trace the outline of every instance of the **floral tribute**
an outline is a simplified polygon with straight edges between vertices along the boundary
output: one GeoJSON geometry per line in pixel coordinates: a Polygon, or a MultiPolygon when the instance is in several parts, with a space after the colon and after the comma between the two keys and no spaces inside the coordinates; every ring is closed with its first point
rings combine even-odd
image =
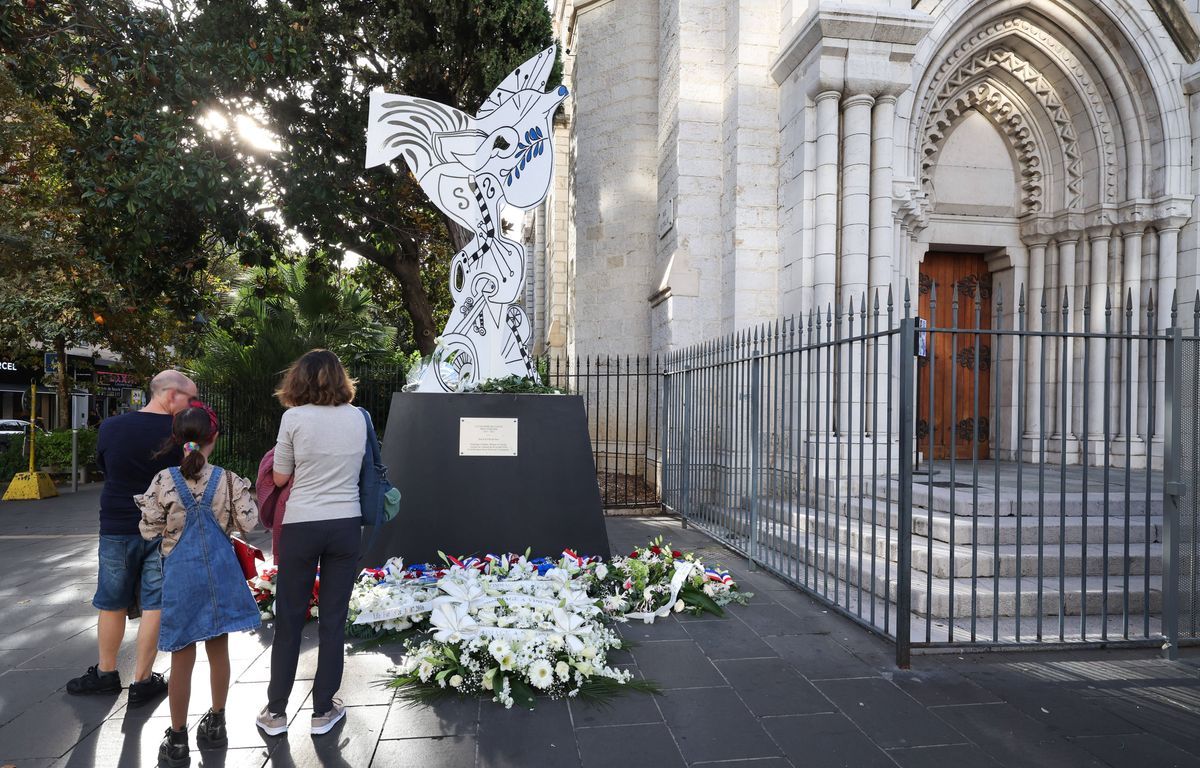
{"type": "MultiPolygon", "coordinates": [[[[261,569],[259,575],[247,581],[259,609],[262,620],[267,621],[272,620],[275,616],[276,583],[278,570],[275,566],[261,569]]],[[[316,618],[319,614],[319,597],[320,581],[318,572],[313,588],[309,603],[308,618],[316,618]]]]}
{"type": "Polygon", "coordinates": [[[739,592],[728,572],[706,567],[693,553],[683,554],[658,541],[607,564],[595,557],[582,557],[567,549],[556,559],[507,554],[465,559],[443,556],[443,565],[405,565],[396,557],[380,568],[363,570],[350,601],[351,634],[361,637],[405,641],[405,654],[389,684],[409,700],[426,700],[449,694],[486,695],[506,707],[533,705],[536,696],[603,698],[631,690],[653,692],[658,687],[612,665],[609,656],[624,646],[612,623],[637,619],[649,623],[674,611],[722,613],[724,604],[747,601],[751,594],[739,592]]]}

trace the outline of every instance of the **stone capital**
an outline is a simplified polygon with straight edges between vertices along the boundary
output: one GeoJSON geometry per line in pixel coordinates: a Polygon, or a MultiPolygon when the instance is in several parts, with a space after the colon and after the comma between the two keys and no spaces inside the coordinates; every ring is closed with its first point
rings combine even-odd
{"type": "Polygon", "coordinates": [[[1065,212],[1054,217],[1055,229],[1055,240],[1062,241],[1078,240],[1084,233],[1086,226],[1083,213],[1074,212],[1065,212]]]}
{"type": "Polygon", "coordinates": [[[1032,213],[1022,217],[1020,223],[1021,238],[1027,246],[1044,246],[1048,244],[1058,229],[1053,217],[1044,214],[1032,213]]]}
{"type": "Polygon", "coordinates": [[[1087,211],[1084,217],[1084,223],[1085,231],[1089,239],[1108,238],[1112,236],[1112,231],[1118,220],[1117,209],[1107,206],[1100,206],[1087,211]]]}
{"type": "MultiPolygon", "coordinates": [[[[859,58],[879,58],[881,63],[899,65],[900,73],[887,73],[883,79],[908,86],[907,67],[916,52],[916,46],[933,26],[933,19],[926,13],[886,8],[854,7],[829,7],[823,4],[816,4],[811,10],[788,26],[781,36],[779,54],[771,65],[771,74],[777,84],[781,84],[806,62],[831,56],[839,60],[846,69],[852,69],[859,58]],[[847,56],[852,47],[856,55],[847,56]],[[869,43],[864,47],[856,43],[869,43]]],[[[852,71],[843,76],[853,76],[852,71]]]]}
{"type": "Polygon", "coordinates": [[[1176,230],[1180,228],[1191,219],[1194,196],[1172,196],[1155,200],[1153,206],[1153,219],[1152,223],[1160,233],[1164,231],[1176,230]]]}
{"type": "Polygon", "coordinates": [[[1150,200],[1140,199],[1126,202],[1118,208],[1118,217],[1119,225],[1122,235],[1139,234],[1144,231],[1152,215],[1150,200]]]}

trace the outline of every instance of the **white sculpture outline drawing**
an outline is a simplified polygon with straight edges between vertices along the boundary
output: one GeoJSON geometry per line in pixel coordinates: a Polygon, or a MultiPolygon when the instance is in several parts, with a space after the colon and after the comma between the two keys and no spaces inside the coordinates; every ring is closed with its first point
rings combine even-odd
{"type": "Polygon", "coordinates": [[[569,93],[563,85],[544,93],[555,59],[556,46],[550,46],[519,66],[496,87],[473,117],[452,107],[420,98],[376,91],[371,94],[367,139],[366,167],[373,167],[401,157],[432,202],[451,219],[473,233],[475,237],[452,258],[450,281],[454,307],[431,363],[422,376],[417,391],[452,391],[466,384],[514,375],[537,379],[536,368],[527,348],[531,334],[529,318],[518,302],[525,288],[525,252],[522,244],[505,236],[498,222],[506,205],[525,211],[536,206],[546,197],[553,174],[552,115],[569,93]]]}

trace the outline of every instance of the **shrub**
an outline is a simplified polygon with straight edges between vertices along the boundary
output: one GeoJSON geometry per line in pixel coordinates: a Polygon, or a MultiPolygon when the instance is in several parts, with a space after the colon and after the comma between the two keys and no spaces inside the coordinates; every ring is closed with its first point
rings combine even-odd
{"type": "MultiPolygon", "coordinates": [[[[72,458],[72,433],[70,429],[62,429],[38,438],[35,459],[38,467],[55,467],[69,472],[72,458]]],[[[94,464],[96,459],[97,429],[81,429],[78,434],[79,466],[83,467],[94,464]]]]}

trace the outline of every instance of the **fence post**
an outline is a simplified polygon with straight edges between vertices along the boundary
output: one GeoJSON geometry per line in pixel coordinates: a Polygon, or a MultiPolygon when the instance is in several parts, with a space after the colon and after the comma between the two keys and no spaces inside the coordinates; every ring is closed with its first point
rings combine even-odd
{"type": "Polygon", "coordinates": [[[683,432],[680,468],[682,474],[680,498],[681,502],[679,510],[685,529],[690,511],[691,441],[692,415],[692,373],[690,368],[684,371],[682,410],[683,432]]]}
{"type": "MultiPolygon", "coordinates": [[[[660,432],[658,436],[659,444],[659,479],[658,484],[661,510],[665,511],[667,505],[668,457],[669,442],[671,375],[668,367],[661,372],[661,394],[659,406],[660,410],[660,432]]],[[[687,524],[686,517],[681,516],[685,529],[687,524]]]]}
{"type": "Polygon", "coordinates": [[[898,504],[898,555],[896,601],[896,663],[899,668],[906,669],[910,667],[911,637],[911,580],[913,451],[914,415],[914,367],[916,319],[906,318],[900,321],[899,366],[899,404],[898,445],[899,473],[898,504]]]}
{"type": "Polygon", "coordinates": [[[1171,660],[1178,659],[1179,629],[1179,546],[1180,536],[1179,499],[1187,490],[1181,474],[1180,447],[1180,435],[1182,384],[1182,330],[1176,327],[1169,330],[1165,351],[1164,457],[1163,518],[1163,563],[1162,628],[1165,639],[1164,649],[1166,657],[1171,660]]]}
{"type": "Polygon", "coordinates": [[[749,523],[750,531],[748,551],[749,570],[753,570],[755,559],[758,534],[757,518],[760,490],[761,450],[760,437],[761,403],[761,354],[757,340],[752,351],[751,366],[750,422],[751,460],[751,473],[749,511],[749,523]]]}

